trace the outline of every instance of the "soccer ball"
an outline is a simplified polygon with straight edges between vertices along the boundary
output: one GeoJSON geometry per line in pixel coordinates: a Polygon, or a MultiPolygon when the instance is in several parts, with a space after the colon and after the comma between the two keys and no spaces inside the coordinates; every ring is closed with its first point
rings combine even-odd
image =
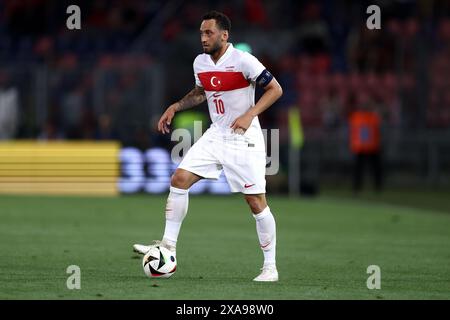
{"type": "Polygon", "coordinates": [[[174,274],[176,270],[177,263],[176,262],[176,258],[172,252],[166,248],[159,246],[155,246],[150,249],[144,257],[142,263],[145,274],[149,277],[154,278],[168,278],[174,274]]]}

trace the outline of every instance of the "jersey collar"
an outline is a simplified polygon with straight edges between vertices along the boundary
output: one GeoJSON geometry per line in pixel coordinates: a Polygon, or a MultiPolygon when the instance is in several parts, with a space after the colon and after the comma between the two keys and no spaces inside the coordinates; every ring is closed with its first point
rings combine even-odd
{"type": "Polygon", "coordinates": [[[210,61],[216,66],[220,64],[230,55],[234,48],[232,43],[228,42],[228,47],[225,52],[215,64],[211,57],[210,55],[210,61]]]}

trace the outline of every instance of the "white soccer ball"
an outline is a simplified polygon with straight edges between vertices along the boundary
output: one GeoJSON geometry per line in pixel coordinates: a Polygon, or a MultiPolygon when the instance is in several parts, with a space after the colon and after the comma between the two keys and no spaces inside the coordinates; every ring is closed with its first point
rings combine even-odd
{"type": "Polygon", "coordinates": [[[177,266],[176,259],[175,255],[171,251],[164,247],[159,246],[155,246],[150,249],[144,257],[142,263],[145,274],[149,277],[154,278],[168,278],[174,274],[177,266]]]}

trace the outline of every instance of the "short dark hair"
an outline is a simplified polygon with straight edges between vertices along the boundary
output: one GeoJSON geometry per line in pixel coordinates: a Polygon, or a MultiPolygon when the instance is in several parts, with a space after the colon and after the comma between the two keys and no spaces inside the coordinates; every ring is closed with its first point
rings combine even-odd
{"type": "Polygon", "coordinates": [[[224,14],[220,12],[216,11],[211,11],[203,15],[202,20],[208,20],[213,19],[215,20],[217,25],[221,30],[225,30],[229,32],[231,31],[231,22],[229,18],[224,14]]]}

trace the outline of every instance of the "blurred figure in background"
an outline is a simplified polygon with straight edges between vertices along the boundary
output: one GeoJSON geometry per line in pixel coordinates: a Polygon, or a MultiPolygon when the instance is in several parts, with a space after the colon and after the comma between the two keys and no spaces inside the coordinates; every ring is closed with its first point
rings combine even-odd
{"type": "Polygon", "coordinates": [[[7,140],[15,138],[16,131],[18,124],[18,113],[19,103],[18,90],[10,83],[8,74],[0,71],[0,140],[7,140]]]}
{"type": "Polygon", "coordinates": [[[60,127],[57,121],[53,118],[49,118],[45,123],[42,129],[37,138],[38,140],[45,141],[56,140],[60,140],[67,139],[65,135],[60,128],[60,127]]]}
{"type": "Polygon", "coordinates": [[[113,121],[111,117],[108,113],[104,113],[99,115],[98,119],[98,123],[96,131],[95,139],[100,140],[117,140],[118,138],[118,134],[113,124],[113,121]]]}
{"type": "Polygon", "coordinates": [[[368,165],[373,176],[375,189],[378,193],[382,188],[381,146],[380,131],[381,120],[372,103],[368,102],[351,112],[349,118],[349,129],[350,147],[351,151],[354,156],[353,187],[354,194],[362,190],[365,165],[368,165]]]}

